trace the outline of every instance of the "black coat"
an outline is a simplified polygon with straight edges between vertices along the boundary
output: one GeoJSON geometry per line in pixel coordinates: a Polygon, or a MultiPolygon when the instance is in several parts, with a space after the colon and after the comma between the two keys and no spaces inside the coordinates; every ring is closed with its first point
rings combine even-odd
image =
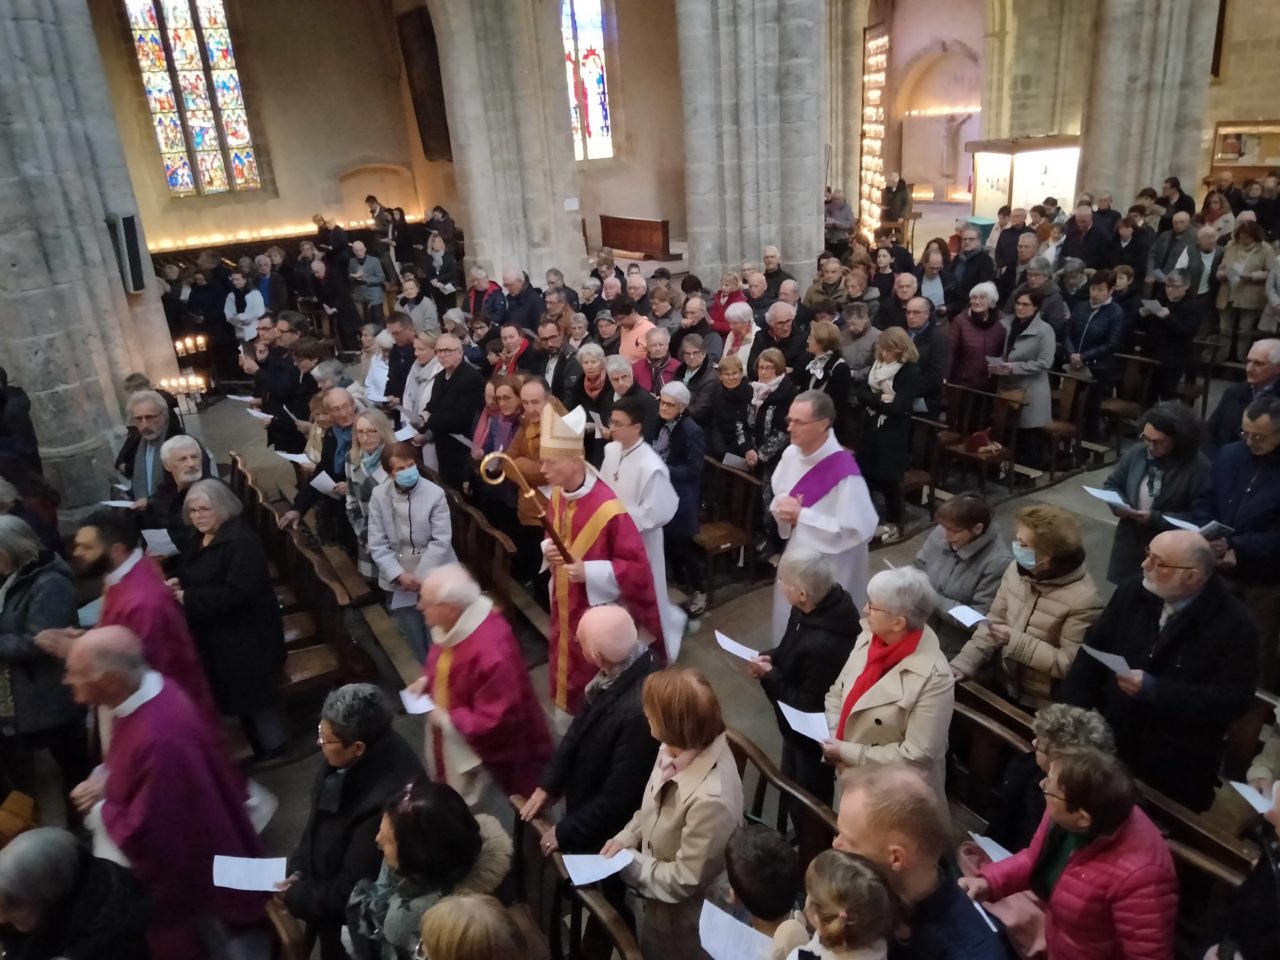
{"type": "Polygon", "coordinates": [[[43,549],[36,559],[11,575],[12,580],[0,609],[0,664],[9,670],[13,713],[12,723],[18,734],[34,734],[64,726],[83,716],[83,710],[73,702],[69,690],[63,683],[64,666],[61,660],[42,651],[35,645],[35,636],[47,629],[60,629],[77,626],[75,581],[72,570],[62,558],[43,549]]]}
{"type": "Polygon", "coordinates": [[[760,354],[766,349],[775,348],[781,351],[785,359],[787,368],[793,370],[803,366],[809,359],[807,348],[807,336],[798,323],[793,323],[790,334],[784,340],[777,340],[768,328],[756,331],[749,354],[747,377],[753,379],[757,375],[756,364],[760,354]]]}
{"type": "Polygon", "coordinates": [[[506,297],[506,310],[504,322],[517,324],[523,330],[535,331],[539,320],[545,309],[545,305],[540,294],[526,280],[525,284],[518,295],[513,296],[509,294],[506,297]]]}
{"type": "MultiPolygon", "coordinates": [[[[337,483],[346,481],[346,474],[349,461],[345,458],[335,467],[337,448],[337,439],[332,428],[325,430],[322,436],[320,459],[316,467],[316,473],[325,473],[337,483]]],[[[318,502],[326,501],[337,503],[319,492],[308,482],[299,488],[291,508],[304,515],[318,502]]]]}
{"type": "Polygon", "coordinates": [[[273,420],[267,425],[267,440],[278,452],[301,453],[305,448],[307,437],[295,426],[295,418],[307,422],[310,416],[310,399],[319,389],[310,372],[303,373],[298,368],[288,351],[272,349],[254,376],[254,394],[262,399],[262,411],[273,416],[273,420]]]}
{"type": "Polygon", "coordinates": [[[662,455],[669,469],[671,483],[678,496],[678,509],[664,529],[675,535],[692,536],[698,532],[703,470],[705,462],[706,444],[703,431],[686,413],[670,423],[664,422],[660,429],[669,431],[669,443],[662,455]]]}
{"type": "Polygon", "coordinates": [[[345,331],[356,331],[360,324],[359,315],[356,310],[347,279],[341,267],[330,264],[323,279],[314,278],[313,287],[315,295],[323,305],[336,310],[334,316],[339,329],[345,331]]]}
{"type": "MultiPolygon", "coordinates": [[[[1244,412],[1254,399],[1252,387],[1247,383],[1237,383],[1227,386],[1205,425],[1203,449],[1212,457],[1220,448],[1238,440],[1244,412]]],[[[1267,395],[1273,396],[1280,395],[1280,380],[1268,390],[1267,395]]]]}
{"type": "Polygon", "coordinates": [[[1124,246],[1118,233],[1114,233],[1108,240],[1106,259],[1106,266],[1113,270],[1122,264],[1133,268],[1135,275],[1130,287],[1140,286],[1146,274],[1149,252],[1149,241],[1143,231],[1135,230],[1128,244],[1124,246]]]}
{"type": "Polygon", "coordinates": [[[778,300],[781,285],[788,280],[794,280],[793,276],[780,267],[773,271],[763,270],[763,275],[766,280],[768,295],[775,300],[778,300]]]}
{"type": "Polygon", "coordinates": [[[742,457],[753,445],[748,415],[752,392],[749,384],[744,378],[735,389],[728,390],[717,380],[710,389],[711,420],[707,440],[708,453],[715,459],[722,459],[726,452],[742,457]]]}
{"type": "Polygon", "coordinates": [[[919,395],[924,401],[929,416],[935,419],[940,417],[944,404],[944,380],[949,367],[950,341],[935,321],[930,323],[928,328],[912,338],[919,355],[918,367],[921,377],[919,395]]]}
{"type": "Polygon", "coordinates": [[[719,383],[712,364],[708,357],[687,381],[688,368],[686,364],[681,364],[674,376],[674,380],[685,384],[691,395],[688,411],[689,416],[705,431],[711,427],[713,388],[719,383]]]}
{"type": "Polygon", "coordinates": [[[312,786],[310,815],[298,844],[289,859],[289,872],[301,874],[283,895],[286,906],[296,918],[337,929],[345,922],[346,905],[357,880],[376,878],[384,859],[374,840],[380,826],[384,804],[414,780],[425,775],[418,753],[396,732],[390,729],[368,746],[364,755],[342,775],[336,797],[324,788],[327,777],[338,773],[326,764],[322,765],[312,786]]]}
{"type": "Polygon", "coordinates": [[[765,401],[757,408],[748,407],[748,423],[747,450],[755,449],[763,465],[775,463],[790,441],[787,428],[790,407],[797,394],[794,382],[784,375],[779,385],[765,401]]]}
{"type": "MultiPolygon", "coordinates": [[[[614,402],[614,392],[611,384],[606,376],[602,389],[594,399],[587,395],[582,377],[575,383],[564,405],[569,411],[581,405],[588,416],[588,427],[593,425],[589,415],[593,412],[599,415],[602,425],[607,427],[614,402]]],[[[587,459],[594,467],[599,467],[603,459],[604,441],[591,429],[584,434],[584,443],[587,459]]]]}
{"type": "Polygon", "coordinates": [[[566,813],[556,826],[556,839],[565,853],[595,853],[627,823],[639,807],[644,788],[653,767],[659,744],[652,736],[642,708],[642,691],[645,678],[659,669],[652,652],[646,651],[613,682],[580,709],[554,754],[540,784],[548,796],[565,798],[566,813]]]}
{"type": "Polygon", "coordinates": [[[969,295],[975,285],[985,282],[994,282],[996,276],[995,265],[991,255],[984,250],[980,250],[965,262],[958,257],[952,260],[948,269],[955,283],[953,299],[948,302],[948,314],[953,317],[968,307],[969,295]]]}
{"type": "MultiPolygon", "coordinates": [[[[1280,956],[1280,847],[1268,824],[1261,827],[1268,835],[1262,845],[1262,855],[1241,886],[1229,894],[1226,909],[1221,912],[1218,942],[1234,944],[1238,952],[1236,956],[1248,960],[1280,956]]],[[[1221,948],[1219,954],[1223,958],[1229,955],[1221,948]]]]}
{"type": "Polygon", "coordinates": [[[1078,230],[1067,231],[1060,252],[1060,259],[1075,258],[1082,260],[1087,269],[1101,269],[1109,265],[1111,235],[1104,226],[1094,223],[1087,232],[1082,233],[1078,230]]]}
{"type": "MultiPolygon", "coordinates": [[[[643,418],[643,438],[651,444],[656,438],[661,425],[659,416],[657,399],[647,391],[643,390],[638,383],[633,382],[632,386],[623,396],[627,397],[638,398],[644,409],[643,418]]],[[[607,417],[602,417],[603,421],[607,424],[607,417]]]]}
{"type": "Polygon", "coordinates": [[[1017,261],[1017,241],[1022,234],[1028,232],[1035,232],[1034,228],[1025,224],[1021,227],[1010,226],[1003,229],[997,237],[994,254],[994,263],[1001,269],[1015,265],[1017,261]]]}
{"type": "Polygon", "coordinates": [[[31,402],[23,387],[11,385],[0,389],[0,410],[2,410],[3,431],[16,438],[25,455],[32,459],[36,472],[42,472],[39,455],[39,444],[31,417],[31,402]]]}
{"type": "Polygon", "coordinates": [[[480,412],[484,405],[484,380],[477,370],[461,362],[451,376],[447,377],[443,371],[435,377],[432,395],[427,405],[428,418],[427,425],[436,447],[441,477],[447,487],[460,489],[471,461],[471,449],[451,435],[458,434],[470,439],[480,412]]]}
{"type": "MultiPolygon", "coordinates": [[[[195,531],[185,522],[184,507],[187,490],[179,490],[173,476],[166,470],[162,479],[149,499],[146,509],[143,513],[143,527],[149,529],[162,528],[167,530],[174,544],[180,551],[186,549],[193,542],[195,531]]],[[[217,478],[211,457],[203,450],[201,479],[217,478]]]]}
{"type": "Polygon", "coordinates": [[[873,325],[879,330],[886,330],[892,327],[907,329],[905,314],[905,304],[890,292],[887,296],[882,294],[880,301],[880,308],[873,319],[873,325]]]}
{"type": "Polygon", "coordinates": [[[865,380],[854,383],[854,394],[867,408],[863,421],[861,442],[856,446],[856,458],[863,475],[874,482],[891,482],[900,479],[911,463],[910,439],[912,408],[923,387],[923,379],[917,363],[904,363],[892,381],[894,400],[886,405],[882,400],[881,395],[873,390],[865,380]]]}
{"type": "Polygon", "coordinates": [[[846,663],[860,632],[859,613],[851,597],[844,588],[836,583],[808,614],[793,607],[783,636],[778,646],[763,653],[771,658],[772,669],[760,678],[761,686],[774,707],[779,728],[785,741],[805,755],[818,756],[821,751],[816,741],[794,732],[777,707],[780,702],[803,712],[822,714],[826,695],[846,663]]]}
{"type": "Polygon", "coordinates": [[[1250,612],[1215,575],[1199,596],[1158,631],[1162,601],[1143,587],[1141,575],[1122,583],[1084,639],[1087,646],[1123,656],[1131,668],[1145,671],[1154,681],[1153,699],[1126,696],[1119,688],[1111,671],[1094,658],[1084,654],[1077,656],[1061,687],[1062,701],[1101,711],[1115,735],[1118,753],[1140,780],[1198,812],[1211,806],[1222,760],[1226,730],[1252,703],[1257,670],[1258,632],[1250,612]]]}
{"type": "Polygon", "coordinates": [[[241,715],[279,703],[280,672],[286,658],[280,606],[270,583],[267,557],[259,536],[243,515],[226,520],[207,547],[199,536],[182,555],[177,575],[182,585],[184,611],[219,709],[224,715],[241,715]]]}
{"type": "MultiPolygon", "coordinates": [[[[575,386],[582,376],[581,366],[573,355],[572,351],[566,348],[561,353],[549,383],[552,395],[563,403],[567,404],[575,386]]],[[[543,369],[541,373],[545,377],[545,371],[549,359],[549,355],[543,354],[543,369]]]]}
{"type": "Polygon", "coordinates": [[[848,364],[841,353],[833,352],[824,360],[821,377],[817,377],[809,371],[807,364],[793,371],[792,378],[801,392],[811,389],[817,389],[828,395],[835,405],[836,415],[835,431],[837,438],[844,446],[852,446],[854,439],[852,435],[854,427],[853,408],[851,401],[852,373],[848,364]]]}
{"type": "Polygon", "coordinates": [[[50,908],[39,927],[25,935],[9,927],[0,928],[0,946],[8,960],[145,960],[151,955],[146,937],[151,912],[147,895],[129,871],[112,862],[94,857],[87,849],[82,849],[74,885],[70,893],[50,908]]]}

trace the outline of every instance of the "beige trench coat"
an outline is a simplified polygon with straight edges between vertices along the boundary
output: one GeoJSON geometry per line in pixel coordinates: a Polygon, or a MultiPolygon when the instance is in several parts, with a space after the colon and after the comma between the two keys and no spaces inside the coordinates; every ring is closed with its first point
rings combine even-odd
{"type": "Polygon", "coordinates": [[[726,842],[743,820],[743,791],[738,769],[723,733],[683,770],[664,783],[660,767],[655,762],[638,811],[614,840],[637,853],[635,861],[622,870],[621,878],[644,899],[640,944],[646,960],[703,960],[697,929],[705,892],[724,870],[726,842]]]}
{"type": "Polygon", "coordinates": [[[862,631],[846,663],[825,698],[825,713],[829,727],[840,744],[841,765],[850,767],[906,761],[920,766],[940,798],[945,798],[945,763],[949,727],[954,707],[954,681],[936,634],[927,626],[915,651],[886,673],[880,680],[862,695],[851,711],[842,738],[838,726],[845,698],[866,666],[872,635],[864,619],[862,631]]]}

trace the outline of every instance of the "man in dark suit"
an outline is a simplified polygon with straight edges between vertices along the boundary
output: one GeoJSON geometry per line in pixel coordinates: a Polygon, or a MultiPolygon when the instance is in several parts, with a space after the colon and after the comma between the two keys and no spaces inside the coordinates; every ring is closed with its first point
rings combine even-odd
{"type": "Polygon", "coordinates": [[[920,396],[928,416],[938,418],[942,412],[944,401],[944,377],[949,365],[950,342],[942,332],[934,313],[932,302],[927,297],[918,296],[910,299],[906,305],[905,312],[907,330],[919,354],[918,366],[923,379],[923,389],[920,396]]]}
{"type": "Polygon", "coordinates": [[[476,369],[463,362],[462,342],[454,335],[446,334],[437,339],[435,355],[442,369],[435,379],[431,397],[427,405],[426,427],[435,443],[441,478],[447,487],[460,490],[471,460],[470,438],[478,416],[484,404],[484,380],[476,369]]]}
{"type": "Polygon", "coordinates": [[[354,397],[344,388],[332,388],[324,395],[323,405],[331,424],[324,432],[321,447],[321,455],[312,479],[324,473],[334,484],[331,495],[325,495],[309,483],[300,487],[291,507],[279,520],[280,528],[295,527],[312,506],[317,506],[317,534],[323,543],[338,543],[352,555],[356,553],[356,538],[345,509],[347,488],[346,475],[357,412],[354,397]]]}
{"type": "Polygon", "coordinates": [[[952,297],[948,304],[948,315],[954,317],[967,308],[970,293],[976,284],[996,280],[995,265],[991,255],[983,249],[979,231],[975,227],[966,225],[960,231],[961,251],[953,260],[949,268],[955,284],[952,297]]]}
{"type": "Polygon", "coordinates": [[[523,330],[534,330],[545,309],[542,296],[531,285],[526,274],[516,268],[508,268],[503,271],[503,286],[506,291],[506,308],[505,319],[515,323],[523,330]]]}
{"type": "Polygon", "coordinates": [[[528,822],[561,796],[566,802],[565,816],[542,839],[543,852],[594,853],[621,830],[638,807],[659,748],[643,712],[642,693],[645,679],[658,669],[654,656],[638,638],[636,626],[627,612],[617,605],[594,606],[581,617],[576,637],[586,659],[601,670],[586,688],[586,699],[556,751],[539,785],[519,814],[528,822]]]}
{"type": "MultiPolygon", "coordinates": [[[[1027,210],[1023,208],[1013,208],[1009,216],[1009,222],[1000,232],[996,240],[993,258],[997,268],[1001,270],[1014,264],[1018,257],[1018,241],[1021,236],[1028,233],[1035,235],[1035,230],[1026,223],[1027,210]]],[[[1037,237],[1032,253],[1032,257],[1038,250],[1039,242],[1037,237]]]]}
{"type": "Polygon", "coordinates": [[[1182,191],[1179,177],[1169,177],[1162,184],[1162,203],[1166,211],[1160,221],[1158,232],[1162,233],[1171,229],[1173,217],[1179,212],[1186,213],[1189,218],[1194,217],[1196,210],[1193,198],[1182,191]]]}
{"type": "Polygon", "coordinates": [[[1115,734],[1118,753],[1140,780],[1199,813],[1212,805],[1227,729],[1252,703],[1258,653],[1258,632],[1248,609],[1230,593],[1214,571],[1215,558],[1208,542],[1196,532],[1176,530],[1159,534],[1150,544],[1141,574],[1121,584],[1084,639],[1089,647],[1123,657],[1129,669],[1118,673],[1083,651],[1076,657],[1060,692],[1066,702],[1100,711],[1115,734]]]}
{"type": "Polygon", "coordinates": [[[1106,229],[1095,224],[1093,207],[1087,203],[1081,203],[1076,208],[1073,220],[1068,223],[1060,254],[1063,260],[1070,258],[1080,259],[1085,265],[1086,269],[1092,271],[1104,268],[1107,264],[1109,241],[1109,234],[1106,229]]]}
{"type": "Polygon", "coordinates": [[[1246,383],[1228,385],[1205,425],[1203,449],[1210,457],[1215,456],[1220,448],[1239,439],[1240,426],[1244,412],[1253,401],[1264,396],[1280,395],[1280,339],[1257,340],[1250,349],[1245,362],[1246,383]]]}
{"type": "Polygon", "coordinates": [[[572,351],[566,347],[563,333],[558,323],[551,319],[544,319],[538,329],[538,345],[545,359],[545,365],[539,373],[550,385],[553,396],[568,406],[568,396],[582,378],[582,370],[572,351]]]}
{"type": "Polygon", "coordinates": [[[1190,296],[1199,303],[1204,322],[1200,332],[1208,333],[1216,332],[1218,328],[1216,304],[1219,282],[1217,275],[1226,249],[1218,244],[1217,232],[1214,227],[1205,225],[1196,232],[1195,245],[1188,248],[1188,263],[1186,271],[1189,279],[1190,296]]]}

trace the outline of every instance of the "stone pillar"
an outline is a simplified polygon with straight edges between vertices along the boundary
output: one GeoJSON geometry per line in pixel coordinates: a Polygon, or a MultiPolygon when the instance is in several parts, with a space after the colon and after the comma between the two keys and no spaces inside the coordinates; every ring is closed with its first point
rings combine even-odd
{"type": "Polygon", "coordinates": [[[859,167],[861,144],[862,111],[863,35],[868,23],[869,0],[830,0],[828,7],[824,95],[826,136],[829,153],[824,160],[825,184],[843,189],[856,210],[856,196],[860,179],[859,167]]]}
{"type": "Polygon", "coordinates": [[[1194,191],[1200,154],[1202,125],[1218,6],[1217,0],[1099,0],[1092,82],[1083,129],[1079,185],[1084,190],[1110,189],[1122,209],[1143,186],[1156,186],[1169,175],[1180,177],[1186,189],[1194,191]]]}
{"type": "Polygon", "coordinates": [[[493,277],[506,265],[523,267],[538,282],[547,268],[555,266],[574,276],[587,266],[579,213],[576,208],[577,176],[571,135],[558,4],[537,0],[427,0],[439,45],[457,183],[462,205],[459,220],[466,232],[467,261],[485,266],[493,277]]]}
{"type": "Polygon", "coordinates": [[[688,213],[689,269],[714,288],[723,269],[747,259],[758,260],[764,245],[779,244],[787,270],[807,276],[822,245],[822,196],[825,142],[822,126],[822,82],[824,74],[826,3],[821,0],[677,0],[686,160],[686,201],[688,213]]]}
{"type": "Polygon", "coordinates": [[[133,202],[127,180],[109,172],[125,168],[118,138],[102,129],[115,121],[105,103],[106,78],[90,30],[85,0],[0,0],[0,265],[0,315],[4,322],[0,359],[13,381],[29,392],[47,477],[62,492],[66,508],[89,505],[101,498],[113,458],[113,429],[120,425],[118,381],[129,370],[143,367],[140,345],[157,332],[162,347],[170,342],[161,317],[159,332],[136,325],[126,303],[104,217],[108,208],[103,188],[133,202]],[[86,103],[85,93],[99,91],[86,103]]]}

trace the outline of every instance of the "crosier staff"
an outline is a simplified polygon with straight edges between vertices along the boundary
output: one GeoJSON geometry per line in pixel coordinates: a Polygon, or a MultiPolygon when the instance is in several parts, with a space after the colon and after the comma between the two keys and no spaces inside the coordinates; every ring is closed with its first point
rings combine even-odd
{"type": "Polygon", "coordinates": [[[489,485],[500,486],[508,477],[508,472],[503,466],[511,467],[509,473],[520,488],[520,496],[528,502],[541,523],[549,538],[557,549],[565,565],[572,565],[575,561],[567,546],[558,533],[540,502],[535,490],[516,467],[515,463],[505,452],[497,451],[488,454],[481,460],[479,472],[482,480],[489,485]],[[490,467],[496,467],[496,474],[490,467]]]}

